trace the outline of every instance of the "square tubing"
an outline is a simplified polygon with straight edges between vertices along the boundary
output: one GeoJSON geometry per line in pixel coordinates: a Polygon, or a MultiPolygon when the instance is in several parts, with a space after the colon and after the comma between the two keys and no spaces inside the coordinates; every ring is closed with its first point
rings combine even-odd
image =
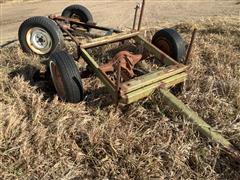
{"type": "Polygon", "coordinates": [[[104,72],[102,72],[95,60],[92,58],[84,48],[80,48],[81,55],[87,64],[93,69],[94,73],[96,73],[97,77],[100,79],[110,92],[113,95],[117,94],[116,93],[116,89],[114,84],[107,76],[104,72]]]}
{"type": "Polygon", "coordinates": [[[134,36],[134,40],[140,44],[142,43],[144,47],[145,48],[157,58],[160,60],[163,59],[164,64],[169,65],[175,65],[180,63],[177,62],[165,53],[146,40],[140,36],[139,35],[135,37],[134,36]]]}
{"type": "Polygon", "coordinates": [[[195,112],[190,108],[186,106],[183,102],[176,97],[166,89],[161,88],[160,91],[167,104],[171,105],[174,108],[180,112],[188,119],[192,122],[197,131],[201,132],[200,133],[208,138],[213,141],[220,144],[226,151],[229,155],[235,159],[240,162],[240,151],[232,144],[219,133],[215,130],[208,124],[195,112]]]}
{"type": "Polygon", "coordinates": [[[118,42],[118,41],[130,39],[138,35],[140,33],[138,32],[134,32],[132,33],[121,33],[114,35],[104,37],[96,38],[94,41],[87,43],[81,45],[81,48],[83,48],[87,49],[100,46],[110,43],[118,42]]]}
{"type": "Polygon", "coordinates": [[[58,20],[70,22],[73,24],[74,24],[85,27],[85,28],[89,28],[96,29],[104,31],[108,31],[112,30],[115,33],[119,33],[123,31],[111,28],[100,26],[98,26],[93,23],[85,23],[80,21],[80,20],[73,18],[66,17],[53,15],[50,15],[49,18],[54,20],[54,21],[58,20]]]}
{"type": "Polygon", "coordinates": [[[170,77],[183,72],[187,69],[187,66],[181,65],[172,65],[174,66],[170,66],[163,70],[161,70],[154,72],[146,74],[131,80],[127,82],[124,82],[121,87],[122,91],[126,93],[129,93],[138,89],[140,89],[151,84],[153,84],[162,80],[170,77]]]}
{"type": "Polygon", "coordinates": [[[140,99],[150,96],[154,91],[160,87],[169,88],[175,86],[175,85],[185,81],[187,76],[187,73],[183,72],[182,73],[174,75],[162,80],[146,86],[141,87],[140,89],[135,89],[137,90],[127,93],[123,93],[121,97],[121,102],[126,104],[130,104],[139,100],[140,99]]]}

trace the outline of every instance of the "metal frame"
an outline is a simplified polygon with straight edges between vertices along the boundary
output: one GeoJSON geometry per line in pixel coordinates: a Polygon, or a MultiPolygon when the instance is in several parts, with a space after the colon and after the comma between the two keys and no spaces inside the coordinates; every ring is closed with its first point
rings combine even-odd
{"type": "Polygon", "coordinates": [[[140,7],[138,4],[135,9],[133,28],[131,32],[123,32],[116,29],[98,26],[94,23],[84,23],[77,19],[63,17],[61,16],[50,15],[49,18],[55,21],[58,25],[76,44],[78,52],[77,51],[78,56],[74,58],[78,60],[81,56],[84,60],[92,69],[96,75],[102,82],[106,86],[109,91],[115,98],[117,104],[120,102],[127,104],[134,102],[142,98],[149,96],[154,90],[160,86],[163,87],[168,88],[182,82],[186,79],[187,75],[185,71],[187,68],[187,66],[180,64],[163,52],[156,47],[140,36],[140,31],[144,9],[145,4],[145,0],[143,2],[140,11],[138,26],[138,30],[135,30],[138,10],[140,7]],[[115,71],[119,76],[116,83],[113,82],[101,68],[99,65],[87,51],[89,49],[101,46],[112,43],[119,42],[123,42],[130,39],[132,39],[135,43],[140,44],[158,59],[162,59],[163,63],[169,66],[164,70],[158,71],[151,73],[135,78],[123,83],[120,82],[121,69],[119,61],[119,68],[115,71]],[[97,38],[87,43],[83,43],[73,34],[78,30],[83,30],[83,28],[90,28],[108,32],[110,31],[114,34],[97,38]],[[69,25],[77,25],[77,28],[69,25]]]}
{"type": "Polygon", "coordinates": [[[113,95],[119,94],[118,99],[123,103],[129,104],[138,100],[145,97],[149,96],[154,90],[160,86],[168,88],[182,82],[186,79],[187,75],[185,72],[187,68],[187,66],[180,64],[167,55],[163,52],[152,45],[141,37],[137,32],[132,33],[128,34],[123,33],[102,38],[98,38],[95,42],[92,42],[80,45],[80,51],[81,55],[87,64],[93,69],[97,76],[104,84],[109,90],[109,92],[113,95]],[[86,50],[94,47],[104,45],[110,43],[121,41],[129,39],[129,38],[133,39],[137,42],[141,44],[158,58],[160,57],[164,57],[164,63],[169,65],[165,70],[161,70],[138,77],[126,82],[118,84],[114,84],[101,69],[97,63],[90,55],[86,50]]]}
{"type": "MultiPolygon", "coordinates": [[[[81,56],[88,65],[92,68],[94,72],[97,76],[103,83],[108,89],[110,93],[114,96],[117,94],[120,96],[115,98],[118,99],[123,103],[129,104],[140,99],[148,96],[159,86],[168,88],[182,82],[186,79],[187,75],[185,72],[187,66],[180,64],[140,36],[138,31],[129,33],[124,32],[104,37],[97,38],[90,42],[82,44],[76,40],[75,40],[78,45],[79,51],[79,56],[81,56]],[[169,66],[164,70],[160,70],[153,73],[138,77],[126,82],[118,84],[114,84],[108,77],[105,72],[102,71],[99,65],[87,51],[89,49],[100,46],[116,42],[120,42],[131,39],[140,44],[145,48],[158,59],[163,59],[163,63],[169,66]]],[[[63,31],[67,31],[66,29],[63,31]]]]}

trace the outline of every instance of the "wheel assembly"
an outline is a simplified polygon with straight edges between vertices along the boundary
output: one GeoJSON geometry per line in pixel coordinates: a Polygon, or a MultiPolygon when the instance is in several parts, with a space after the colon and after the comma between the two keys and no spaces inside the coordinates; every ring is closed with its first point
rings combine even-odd
{"type": "Polygon", "coordinates": [[[51,20],[45,17],[37,16],[36,17],[32,17],[23,22],[20,27],[18,32],[19,40],[21,46],[24,52],[28,53],[32,53],[43,56],[48,56],[52,53],[56,51],[60,50],[64,48],[64,39],[61,31],[59,27],[51,20]]]}
{"type": "Polygon", "coordinates": [[[50,56],[49,60],[49,64],[52,80],[53,82],[58,95],[61,99],[61,100],[72,103],[77,103],[84,99],[83,88],[82,83],[79,71],[72,57],[68,53],[64,51],[60,51],[55,53],[50,56]]]}
{"type": "MultiPolygon", "coordinates": [[[[63,17],[74,18],[78,19],[81,21],[79,22],[89,23],[93,23],[93,17],[91,13],[86,7],[79,5],[72,5],[70,6],[69,6],[63,10],[62,15],[63,17]]],[[[85,28],[89,31],[90,31],[90,28],[85,28]]]]}
{"type": "Polygon", "coordinates": [[[168,28],[169,29],[163,29],[155,33],[152,39],[152,44],[159,48],[161,50],[168,55],[179,62],[181,62],[185,56],[186,54],[186,44],[183,40],[179,33],[176,30],[168,28]]]}

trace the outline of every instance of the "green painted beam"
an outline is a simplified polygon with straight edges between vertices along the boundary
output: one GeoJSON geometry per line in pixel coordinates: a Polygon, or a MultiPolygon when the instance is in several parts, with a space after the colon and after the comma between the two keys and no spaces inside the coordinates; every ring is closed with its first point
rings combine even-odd
{"type": "Polygon", "coordinates": [[[164,59],[163,60],[164,64],[169,65],[175,65],[180,63],[177,62],[165,53],[156,47],[152,44],[142,37],[138,35],[139,36],[134,37],[134,39],[137,43],[141,44],[151,53],[157,58],[160,60],[164,59]]]}
{"type": "Polygon", "coordinates": [[[121,86],[122,91],[123,91],[126,93],[128,93],[144,87],[149,85],[160,81],[169,77],[185,71],[187,68],[188,67],[180,64],[179,65],[175,65],[169,66],[165,69],[143,75],[126,82],[124,82],[121,86]]]}
{"type": "Polygon", "coordinates": [[[99,66],[96,61],[92,58],[86,50],[82,48],[80,48],[81,54],[81,55],[87,64],[92,68],[94,72],[97,76],[109,90],[111,94],[115,95],[116,93],[115,85],[114,85],[112,81],[110,81],[106,74],[100,70],[99,66]]]}
{"type": "Polygon", "coordinates": [[[195,112],[190,108],[185,105],[185,104],[166,89],[162,89],[161,87],[160,91],[164,98],[166,102],[177,110],[193,123],[194,127],[201,133],[205,136],[217,143],[221,144],[224,149],[234,158],[240,161],[240,151],[235,147],[226,139],[219,133],[215,130],[200,117],[199,117],[197,113],[195,112]]]}
{"type": "Polygon", "coordinates": [[[95,47],[107,44],[129,39],[134,37],[138,35],[140,33],[138,32],[134,32],[130,33],[125,32],[121,33],[108,36],[100,37],[101,38],[96,38],[91,41],[87,43],[81,44],[80,46],[81,48],[85,48],[86,49],[95,47]]]}
{"type": "Polygon", "coordinates": [[[179,83],[184,82],[184,81],[187,77],[187,73],[183,72],[182,73],[174,75],[170,77],[160,81],[154,83],[141,88],[126,94],[123,94],[121,100],[119,100],[123,103],[128,104],[138,101],[140,99],[150,96],[155,90],[161,86],[163,86],[167,88],[171,87],[179,83]]]}

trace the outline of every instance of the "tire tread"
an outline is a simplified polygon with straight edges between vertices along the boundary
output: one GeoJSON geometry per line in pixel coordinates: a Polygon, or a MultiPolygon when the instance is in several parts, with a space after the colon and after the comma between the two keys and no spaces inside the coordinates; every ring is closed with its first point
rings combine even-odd
{"type": "Polygon", "coordinates": [[[78,68],[77,67],[73,59],[67,52],[63,51],[60,51],[55,53],[50,57],[50,61],[53,60],[56,64],[59,69],[60,72],[62,77],[63,83],[65,87],[66,93],[66,101],[71,103],[75,103],[80,102],[83,98],[83,90],[82,83],[78,68]],[[76,78],[81,87],[74,81],[74,77],[76,78]]]}

